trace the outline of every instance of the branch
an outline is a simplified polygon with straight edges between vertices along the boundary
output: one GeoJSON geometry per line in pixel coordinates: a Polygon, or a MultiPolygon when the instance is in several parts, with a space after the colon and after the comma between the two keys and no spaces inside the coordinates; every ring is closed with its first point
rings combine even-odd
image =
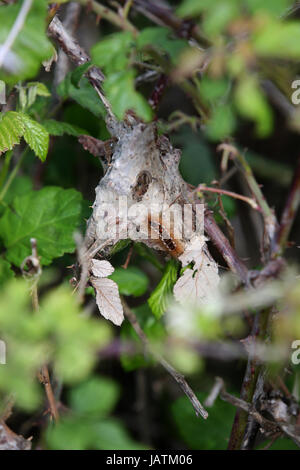
{"type": "Polygon", "coordinates": [[[300,157],[299,157],[293,180],[282,215],[279,228],[276,235],[276,245],[275,250],[277,255],[281,255],[286,246],[288,239],[300,202],[300,157]]]}
{"type": "Polygon", "coordinates": [[[274,245],[274,239],[276,231],[277,225],[277,221],[273,210],[269,206],[261,190],[261,189],[254,176],[252,170],[250,166],[244,157],[234,146],[227,144],[221,144],[218,148],[218,150],[222,150],[230,153],[235,163],[238,167],[242,173],[246,180],[250,189],[260,208],[264,221],[266,232],[268,236],[268,241],[267,246],[272,248],[274,245]]]}
{"type": "MultiPolygon", "coordinates": [[[[26,258],[24,260],[21,266],[21,270],[24,277],[30,277],[33,281],[31,293],[32,295],[32,303],[34,311],[39,311],[39,301],[38,297],[37,284],[40,276],[42,272],[40,263],[40,259],[38,255],[36,239],[33,238],[30,240],[32,248],[32,254],[26,258]]],[[[56,423],[59,419],[59,414],[57,408],[56,402],[52,388],[47,365],[43,365],[39,374],[38,374],[40,382],[44,385],[45,391],[48,401],[50,409],[51,414],[56,423]]]]}
{"type": "Polygon", "coordinates": [[[154,2],[150,0],[134,0],[133,7],[134,8],[152,21],[157,24],[169,27],[171,29],[180,37],[188,39],[193,39],[197,41],[201,45],[206,47],[210,45],[209,40],[202,34],[198,25],[189,20],[188,21],[180,19],[173,13],[172,9],[162,5],[154,2]]]}
{"type": "Polygon", "coordinates": [[[212,242],[216,247],[222,256],[233,273],[237,274],[240,278],[244,284],[249,285],[249,275],[248,270],[246,266],[240,259],[226,237],[218,226],[215,221],[212,213],[207,209],[205,213],[204,223],[204,227],[205,231],[212,242]]]}
{"type": "Polygon", "coordinates": [[[253,209],[258,210],[259,208],[255,200],[246,196],[238,194],[234,192],[223,189],[217,188],[208,187],[203,184],[198,185],[198,186],[195,191],[198,192],[210,192],[229,196],[230,197],[241,200],[249,204],[253,209]]]}
{"type": "Polygon", "coordinates": [[[57,41],[59,45],[74,64],[77,66],[83,65],[91,60],[90,56],[84,51],[78,43],[64,27],[60,20],[55,16],[50,23],[48,27],[48,34],[57,41]]]}
{"type": "Polygon", "coordinates": [[[139,324],[135,315],[129,307],[124,300],[122,302],[124,310],[125,315],[131,324],[142,343],[145,349],[149,351],[152,356],[161,364],[179,385],[182,390],[186,395],[190,401],[194,409],[197,416],[202,416],[205,420],[208,416],[208,414],[199,401],[195,394],[186,381],[183,375],[179,373],[158,353],[152,348],[147,337],[142,329],[139,324]]]}
{"type": "MultiPolygon", "coordinates": [[[[78,66],[90,62],[90,57],[72,36],[68,32],[56,15],[48,26],[48,33],[60,46],[74,64],[78,66]]],[[[108,113],[108,114],[113,121],[117,121],[112,111],[109,103],[102,92],[102,83],[105,77],[99,67],[92,66],[87,70],[86,75],[92,86],[96,90],[108,113]]]]}

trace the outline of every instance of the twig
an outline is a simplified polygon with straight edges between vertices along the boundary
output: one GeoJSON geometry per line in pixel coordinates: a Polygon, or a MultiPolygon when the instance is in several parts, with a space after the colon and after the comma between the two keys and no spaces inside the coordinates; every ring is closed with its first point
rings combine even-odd
{"type": "MultiPolygon", "coordinates": [[[[39,308],[39,303],[37,286],[38,280],[42,272],[41,268],[40,261],[37,250],[37,244],[36,239],[33,238],[30,240],[32,248],[32,254],[26,258],[21,265],[21,269],[24,276],[29,277],[33,279],[33,283],[31,292],[32,296],[32,303],[34,311],[38,312],[39,308]],[[24,270],[26,266],[28,270],[24,270]]],[[[50,409],[51,414],[56,423],[59,419],[59,414],[57,409],[56,402],[52,388],[47,365],[43,365],[39,374],[38,374],[40,382],[44,385],[45,391],[48,401],[50,409]]]]}
{"type": "Polygon", "coordinates": [[[258,205],[254,199],[234,192],[223,189],[217,188],[208,187],[204,184],[200,184],[196,189],[195,191],[198,192],[210,192],[229,196],[230,197],[241,200],[249,204],[253,209],[258,210],[260,209],[258,205]]]}
{"type": "Polygon", "coordinates": [[[119,28],[129,31],[136,35],[138,31],[130,22],[125,16],[121,16],[119,15],[109,8],[95,1],[91,0],[75,0],[79,3],[84,6],[86,6],[92,10],[101,18],[105,19],[119,28]]]}
{"type": "Polygon", "coordinates": [[[231,149],[231,154],[236,164],[241,171],[245,178],[251,191],[257,202],[261,210],[262,215],[264,220],[265,227],[268,237],[268,242],[265,247],[272,247],[274,244],[274,239],[276,231],[277,225],[277,221],[273,210],[269,206],[253,174],[252,170],[250,166],[244,157],[235,147],[228,144],[221,144],[218,148],[218,150],[224,150],[224,148],[231,149]]]}
{"type": "Polygon", "coordinates": [[[233,273],[237,274],[240,278],[244,284],[249,285],[249,275],[248,270],[244,263],[240,259],[237,255],[235,251],[230,244],[228,240],[216,223],[212,214],[210,210],[206,210],[205,214],[204,223],[204,227],[205,231],[212,242],[216,247],[222,256],[233,273]]]}
{"type": "MultiPolygon", "coordinates": [[[[72,62],[78,66],[91,61],[90,56],[85,52],[74,38],[68,33],[59,19],[55,16],[49,25],[48,29],[48,33],[52,38],[56,40],[72,62]]],[[[109,104],[102,91],[101,85],[105,77],[99,67],[92,66],[87,69],[86,75],[91,84],[97,92],[111,119],[116,121],[116,119],[109,104]]]]}
{"type": "Polygon", "coordinates": [[[293,180],[284,209],[282,215],[279,228],[276,235],[276,242],[275,251],[277,256],[281,254],[284,250],[286,246],[288,239],[300,202],[300,157],[299,157],[293,180]]]}
{"type": "Polygon", "coordinates": [[[133,7],[134,8],[155,23],[161,25],[166,26],[173,30],[178,36],[188,39],[192,39],[196,40],[199,44],[205,47],[209,46],[210,44],[209,40],[202,34],[199,27],[193,22],[180,19],[174,14],[171,8],[168,8],[150,0],[134,0],[133,7]]]}
{"type": "Polygon", "coordinates": [[[30,9],[32,5],[33,0],[24,0],[24,1],[20,9],[17,17],[14,23],[12,28],[9,33],[4,44],[0,48],[0,69],[3,64],[7,54],[13,45],[19,33],[23,26],[30,9]]]}
{"type": "Polygon", "coordinates": [[[179,373],[158,353],[152,348],[147,337],[142,329],[139,324],[136,317],[124,300],[122,301],[125,315],[131,324],[146,350],[148,350],[151,354],[167,371],[179,385],[182,390],[186,395],[190,401],[194,409],[197,416],[202,416],[205,420],[208,416],[208,414],[199,401],[195,394],[186,381],[183,375],[179,373]]]}
{"type": "Polygon", "coordinates": [[[278,431],[280,431],[280,428],[278,424],[270,420],[265,418],[249,403],[228,393],[225,388],[224,382],[221,378],[217,378],[220,388],[220,396],[223,400],[244,411],[252,416],[260,425],[267,433],[272,433],[278,434],[278,431]]]}
{"type": "Polygon", "coordinates": [[[56,15],[52,20],[48,27],[48,34],[52,37],[58,42],[60,46],[70,59],[70,60],[78,66],[82,65],[85,63],[90,62],[90,57],[81,47],[78,43],[71,35],[63,25],[56,15]]]}

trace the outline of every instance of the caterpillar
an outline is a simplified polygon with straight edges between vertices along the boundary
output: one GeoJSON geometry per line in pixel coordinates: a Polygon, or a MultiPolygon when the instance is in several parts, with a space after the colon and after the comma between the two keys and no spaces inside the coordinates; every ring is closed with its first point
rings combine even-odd
{"type": "Polygon", "coordinates": [[[151,240],[153,233],[157,235],[155,238],[155,242],[157,242],[160,246],[163,251],[167,251],[172,257],[177,258],[181,255],[184,251],[183,243],[179,240],[174,238],[171,228],[170,233],[164,228],[161,222],[162,217],[160,213],[159,217],[154,217],[150,215],[148,217],[148,231],[150,235],[151,240]]]}

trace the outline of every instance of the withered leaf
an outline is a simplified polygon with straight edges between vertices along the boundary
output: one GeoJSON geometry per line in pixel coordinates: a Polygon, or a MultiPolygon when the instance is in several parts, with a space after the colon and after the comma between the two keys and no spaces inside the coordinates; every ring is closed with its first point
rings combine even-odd
{"type": "Polygon", "coordinates": [[[211,257],[206,248],[204,236],[196,235],[191,241],[183,254],[179,258],[182,262],[184,266],[191,262],[195,262],[193,268],[186,268],[183,274],[175,284],[173,292],[176,300],[182,304],[187,302],[196,304],[206,302],[213,294],[216,290],[219,280],[218,267],[216,263],[211,257]]]}
{"type": "Polygon", "coordinates": [[[106,278],[95,277],[91,277],[90,280],[96,292],[96,302],[100,312],[103,316],[105,318],[113,322],[115,325],[120,326],[124,319],[123,309],[120,298],[117,284],[113,280],[106,278]]]}
{"type": "Polygon", "coordinates": [[[92,259],[91,262],[91,269],[94,276],[97,277],[102,278],[107,277],[113,273],[114,272],[114,268],[109,261],[103,260],[92,259]]]}

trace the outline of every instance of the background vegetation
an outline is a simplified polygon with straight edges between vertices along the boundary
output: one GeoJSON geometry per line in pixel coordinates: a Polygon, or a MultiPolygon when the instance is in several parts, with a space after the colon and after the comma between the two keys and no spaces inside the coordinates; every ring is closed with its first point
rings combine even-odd
{"type": "Polygon", "coordinates": [[[65,449],[218,449],[261,448],[269,444],[272,449],[297,449],[300,443],[299,366],[291,362],[292,342],[300,339],[299,232],[299,218],[294,221],[300,198],[300,174],[299,153],[300,111],[296,101],[300,53],[299,3],[286,0],[187,0],[177,1],[153,0],[50,2],[43,0],[0,1],[0,81],[3,100],[0,118],[0,290],[0,337],[7,345],[7,365],[0,365],[1,439],[4,448],[65,449]],[[211,252],[219,264],[223,285],[216,302],[199,311],[196,324],[191,322],[188,310],[179,330],[171,331],[165,314],[180,265],[140,244],[123,244],[111,253],[110,260],[116,270],[111,276],[155,350],[186,378],[202,404],[210,393],[217,375],[223,378],[230,395],[218,381],[220,395],[209,408],[208,420],[196,417],[192,405],[172,376],[143,344],[127,319],[119,329],[100,317],[91,287],[87,288],[83,307],[78,304],[74,291],[79,277],[74,232],[84,233],[98,183],[103,173],[101,162],[82,147],[77,138],[85,134],[104,141],[110,137],[105,124],[105,109],[87,75],[92,64],[98,66],[104,74],[103,91],[117,117],[122,120],[129,109],[147,123],[156,119],[160,133],[165,133],[182,152],[180,171],[186,181],[196,187],[232,246],[229,264],[224,247],[210,244],[211,252]],[[90,56],[82,65],[66,56],[48,28],[55,14],[90,56]],[[252,403],[259,415],[253,417],[244,403],[252,403]],[[259,352],[262,345],[273,347],[273,357],[268,349],[259,352]],[[238,262],[235,276],[229,274],[238,262]]]}

